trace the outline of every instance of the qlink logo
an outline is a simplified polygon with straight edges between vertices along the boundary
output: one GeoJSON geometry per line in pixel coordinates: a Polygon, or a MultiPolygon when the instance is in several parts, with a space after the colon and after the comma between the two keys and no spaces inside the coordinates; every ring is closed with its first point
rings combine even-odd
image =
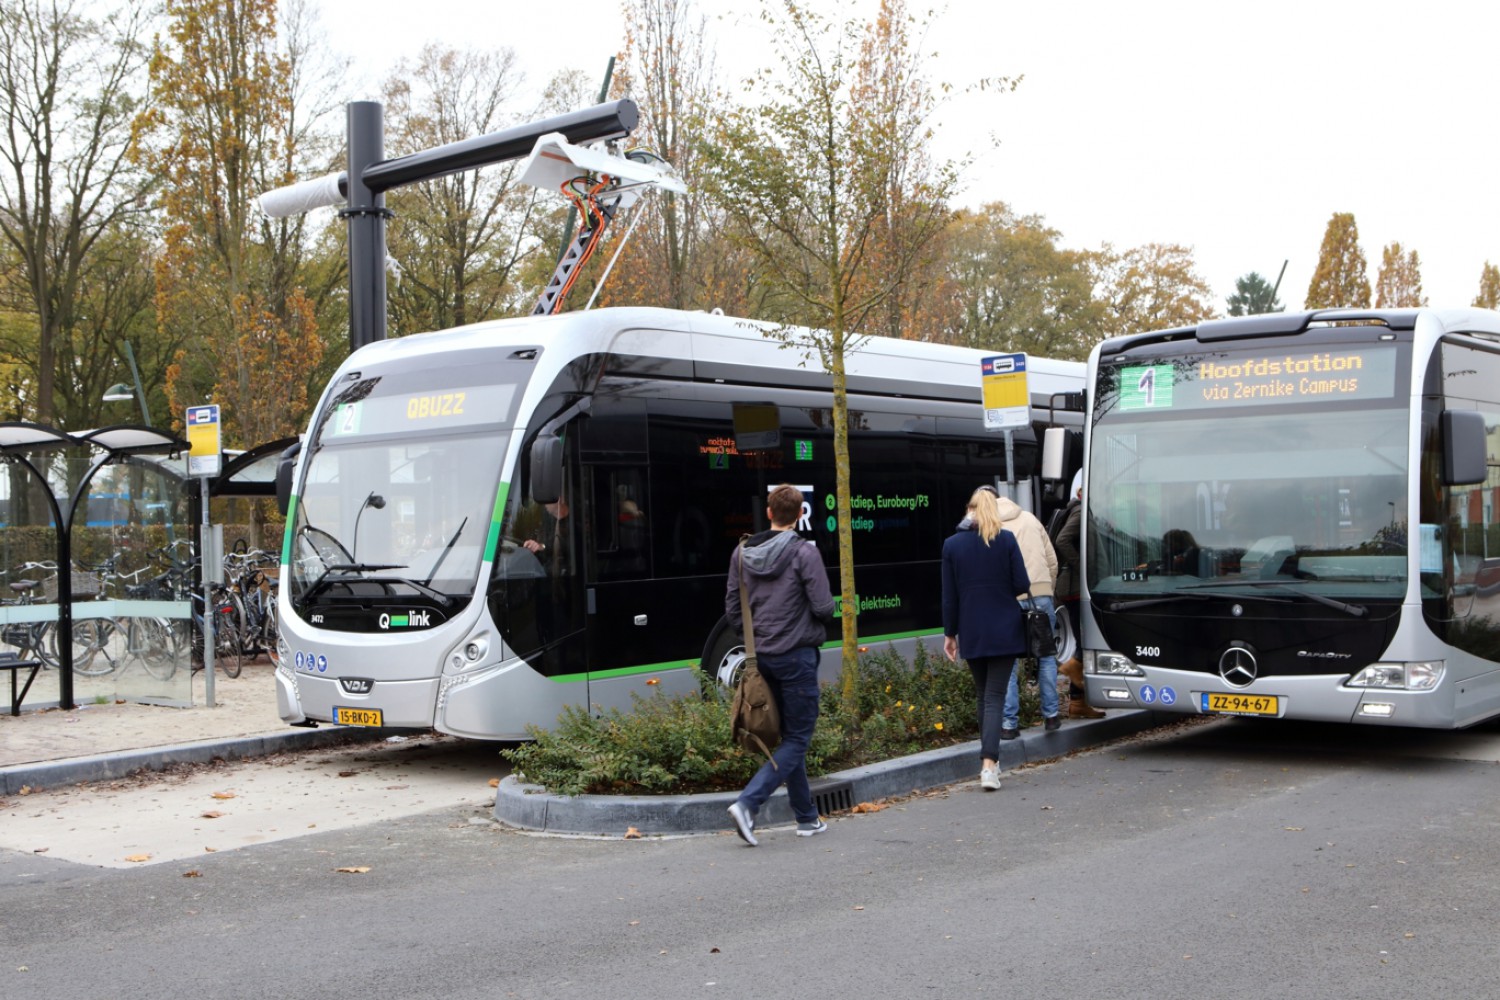
{"type": "Polygon", "coordinates": [[[425,610],[417,611],[413,610],[405,614],[396,614],[382,613],[378,620],[379,627],[383,630],[397,628],[430,627],[430,612],[425,610]]]}

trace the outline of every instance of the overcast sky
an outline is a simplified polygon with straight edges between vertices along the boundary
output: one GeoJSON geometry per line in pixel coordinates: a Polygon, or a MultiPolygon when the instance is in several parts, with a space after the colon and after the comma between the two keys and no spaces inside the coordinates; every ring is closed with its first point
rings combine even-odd
{"type": "MultiPolygon", "coordinates": [[[[1466,306],[1474,297],[1484,262],[1500,263],[1500,130],[1496,126],[1500,82],[1495,53],[1500,40],[1500,4],[1475,0],[1412,3],[1263,0],[1244,4],[1151,0],[1070,3],[1060,0],[948,0],[925,41],[933,82],[955,85],[939,121],[938,154],[950,158],[973,156],[961,201],[972,206],[1002,199],[1020,213],[1042,215],[1069,248],[1128,247],[1157,242],[1188,245],[1221,313],[1238,277],[1255,269],[1271,283],[1288,260],[1278,297],[1291,309],[1301,308],[1328,220],[1334,212],[1354,212],[1373,287],[1385,244],[1396,241],[1420,254],[1425,293],[1433,306],[1466,306]],[[1025,76],[1015,93],[965,95],[966,85],[993,76],[1025,76]]],[[[558,70],[574,68],[601,79],[608,59],[623,44],[619,0],[571,0],[567,3],[457,0],[312,0],[321,7],[332,47],[358,57],[349,100],[374,98],[369,81],[431,40],[457,47],[513,46],[537,87],[558,70]]],[[[702,0],[725,85],[770,57],[755,0],[702,0]]],[[[833,10],[874,9],[870,0],[809,0],[833,10]]]]}

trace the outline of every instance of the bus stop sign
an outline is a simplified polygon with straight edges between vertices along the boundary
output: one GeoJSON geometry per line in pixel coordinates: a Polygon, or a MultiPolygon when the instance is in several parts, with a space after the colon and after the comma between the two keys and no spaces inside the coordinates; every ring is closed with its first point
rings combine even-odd
{"type": "Polygon", "coordinates": [[[1026,353],[1017,353],[986,357],[981,360],[984,425],[986,431],[1030,426],[1030,397],[1027,380],[1026,353]]]}
{"type": "Polygon", "coordinates": [[[220,409],[217,404],[187,407],[185,417],[187,439],[189,444],[188,473],[190,477],[208,477],[217,476],[221,470],[221,438],[220,409]]]}

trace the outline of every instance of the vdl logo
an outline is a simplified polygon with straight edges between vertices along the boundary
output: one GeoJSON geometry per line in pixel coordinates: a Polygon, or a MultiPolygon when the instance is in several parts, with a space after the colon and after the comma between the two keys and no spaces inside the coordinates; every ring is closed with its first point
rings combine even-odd
{"type": "Polygon", "coordinates": [[[404,614],[393,615],[388,613],[381,613],[378,620],[379,627],[383,630],[388,630],[394,628],[412,628],[431,627],[430,612],[423,610],[414,610],[404,614]]]}

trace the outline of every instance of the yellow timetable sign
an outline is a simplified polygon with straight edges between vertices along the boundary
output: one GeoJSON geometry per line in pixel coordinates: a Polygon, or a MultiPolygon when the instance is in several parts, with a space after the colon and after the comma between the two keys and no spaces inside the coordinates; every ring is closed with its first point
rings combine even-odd
{"type": "Polygon", "coordinates": [[[215,404],[186,407],[185,420],[187,439],[190,447],[188,465],[189,476],[214,476],[220,472],[221,454],[221,431],[219,406],[215,404]]]}
{"type": "Polygon", "coordinates": [[[982,398],[984,410],[984,422],[986,429],[1001,429],[1011,427],[1024,427],[1030,424],[1030,398],[1025,353],[987,357],[981,360],[982,398]]]}

